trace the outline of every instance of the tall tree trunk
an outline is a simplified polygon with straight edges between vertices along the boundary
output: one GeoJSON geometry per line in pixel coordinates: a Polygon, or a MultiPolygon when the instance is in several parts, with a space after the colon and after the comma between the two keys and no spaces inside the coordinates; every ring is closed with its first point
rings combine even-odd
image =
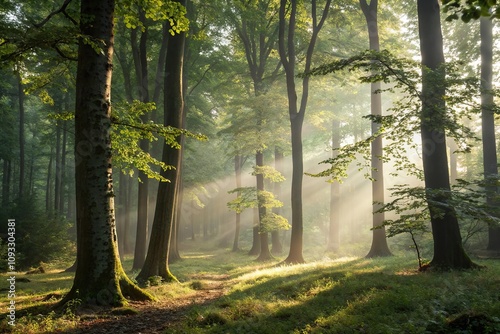
{"type": "MultiPolygon", "coordinates": [[[[138,282],[145,281],[152,276],[160,276],[166,281],[176,280],[174,276],[170,273],[168,263],[169,244],[171,236],[174,217],[176,199],[180,177],[181,159],[181,151],[164,143],[162,161],[176,168],[160,172],[171,182],[160,182],[158,189],[156,208],[152,228],[152,232],[145,263],[137,278],[138,282]]],[[[165,125],[178,128],[182,126],[184,108],[183,85],[183,69],[185,37],[185,32],[169,37],[165,68],[165,84],[164,99],[165,125]]],[[[185,0],[178,0],[179,3],[185,6],[185,0]]]]}
{"type": "Polygon", "coordinates": [[[62,143],[61,152],[60,179],[61,177],[60,184],[60,193],[61,195],[59,199],[60,200],[59,205],[59,215],[63,215],[64,211],[66,195],[65,189],[66,185],[66,166],[67,144],[67,122],[63,120],[62,125],[62,143]]]}
{"type": "MultiPolygon", "coordinates": [[[[480,17],[481,53],[481,99],[482,121],[483,168],[485,178],[486,182],[491,184],[486,186],[487,196],[487,204],[494,206],[498,206],[498,202],[496,198],[498,190],[495,185],[498,174],[498,167],[495,136],[494,103],[494,98],[492,90],[492,77],[493,73],[492,69],[493,57],[493,24],[490,18],[484,17],[480,17]]],[[[487,249],[493,251],[500,251],[500,228],[496,226],[490,226],[488,230],[488,242],[487,249]]]]}
{"type": "Polygon", "coordinates": [[[58,215],[59,211],[59,207],[61,195],[60,190],[61,192],[61,133],[61,120],[56,121],[56,130],[55,153],[55,165],[54,200],[54,214],[58,215]]]}
{"type": "Polygon", "coordinates": [[[52,208],[52,173],[53,157],[53,153],[54,149],[52,145],[51,144],[51,148],[49,157],[49,161],[47,170],[46,185],[45,204],[46,208],[46,212],[50,212],[52,208]]]}
{"type": "MultiPolygon", "coordinates": [[[[242,182],[242,178],[241,173],[243,160],[241,155],[235,155],[234,161],[236,188],[241,188],[242,182]]],[[[241,213],[236,211],[235,216],[235,226],[233,244],[232,251],[235,252],[239,251],[239,239],[241,220],[241,213]]],[[[238,191],[236,195],[238,197],[242,195],[238,191]]]]}
{"type": "Polygon", "coordinates": [[[10,159],[4,157],[3,161],[3,165],[2,184],[2,207],[7,207],[10,201],[10,191],[11,169],[11,163],[10,159]]]}
{"type": "MultiPolygon", "coordinates": [[[[288,101],[288,105],[291,128],[292,158],[292,183],[291,190],[292,226],[289,254],[284,263],[303,263],[303,220],[302,197],[303,165],[302,130],[307,103],[309,90],[309,76],[305,76],[302,80],[302,93],[299,108],[297,104],[297,94],[295,84],[295,61],[296,57],[295,46],[295,33],[297,9],[297,0],[291,0],[289,17],[287,26],[285,15],[288,5],[288,0],[281,0],[279,12],[279,55],[285,71],[288,101]]],[[[307,47],[304,72],[308,72],[311,67],[313,51],[317,40],[318,35],[327,17],[330,6],[331,0],[327,0],[319,20],[319,22],[316,13],[316,0],[311,0],[312,33],[307,47]]]]}
{"type": "Polygon", "coordinates": [[[18,195],[21,199],[24,193],[25,173],[25,137],[24,133],[25,119],[25,110],[24,105],[25,95],[22,82],[21,74],[18,69],[17,73],[18,85],[19,121],[19,182],[18,195]]]}
{"type": "Polygon", "coordinates": [[[448,146],[450,153],[449,152],[450,158],[450,180],[451,184],[455,184],[457,179],[458,179],[458,159],[457,153],[454,152],[459,148],[453,138],[447,138],[448,146]]]}
{"type": "MultiPolygon", "coordinates": [[[[340,247],[340,182],[335,181],[330,184],[330,212],[329,229],[327,249],[328,251],[337,252],[340,247]]],[[[334,158],[338,155],[338,151],[333,149],[340,147],[340,122],[338,119],[334,118],[332,122],[332,133],[331,138],[332,142],[332,158],[334,158]]]]}
{"type": "Polygon", "coordinates": [[[259,213],[258,208],[254,208],[253,211],[253,218],[252,239],[252,246],[248,253],[248,255],[258,255],[260,254],[261,244],[260,246],[261,241],[259,231],[259,213]]]}
{"type": "MultiPolygon", "coordinates": [[[[283,247],[280,238],[280,230],[275,230],[271,232],[271,240],[272,246],[271,253],[274,255],[280,255],[283,251],[283,247]]],[[[283,151],[276,145],[274,154],[275,158],[275,168],[278,172],[282,172],[283,158],[283,151]]],[[[280,182],[274,182],[274,193],[277,198],[281,198],[281,186],[280,182]]],[[[277,207],[272,209],[274,213],[280,215],[281,213],[281,208],[277,207]]]]}
{"type": "MultiPolygon", "coordinates": [[[[272,256],[270,252],[268,238],[269,233],[267,231],[265,226],[263,226],[263,220],[266,215],[266,208],[263,204],[262,194],[261,194],[264,190],[264,175],[261,173],[257,173],[256,177],[257,187],[257,198],[258,206],[259,220],[260,252],[257,261],[266,261],[272,259],[272,256]]],[[[263,151],[257,151],[256,156],[256,164],[257,168],[264,166],[263,157],[263,151]]]]}
{"type": "Polygon", "coordinates": [[[69,300],[79,299],[83,305],[90,304],[116,306],[125,304],[125,296],[139,300],[148,300],[154,298],[140,289],[126,276],[118,256],[112,175],[112,157],[110,133],[111,123],[111,79],[112,71],[114,12],[115,4],[113,0],[81,0],[81,17],[87,18],[81,21],[80,26],[82,35],[92,39],[101,41],[101,51],[97,52],[92,45],[81,40],[79,45],[76,87],[75,134],[75,170],[77,214],[77,266],[73,286],[59,305],[65,305],[69,300]]]}
{"type": "MultiPolygon", "coordinates": [[[[371,176],[373,179],[372,183],[373,219],[372,242],[370,250],[366,257],[388,256],[392,255],[388,247],[387,240],[383,223],[385,219],[385,214],[376,212],[383,206],[379,203],[384,203],[384,186],[383,163],[382,159],[383,153],[383,148],[382,137],[378,136],[371,144],[371,176]]],[[[365,0],[360,0],[360,4],[368,26],[369,44],[371,50],[380,51],[377,14],[378,10],[378,0],[371,0],[369,6],[365,0]]],[[[375,82],[371,84],[371,114],[375,116],[382,116],[382,111],[381,93],[377,93],[381,88],[381,82],[375,82]]],[[[380,128],[380,123],[372,122],[371,127],[372,135],[378,132],[380,128]]]]}
{"type": "Polygon", "coordinates": [[[450,186],[446,146],[446,140],[444,128],[446,113],[446,107],[444,99],[445,93],[445,79],[443,45],[441,28],[439,4],[437,0],[417,0],[418,23],[422,61],[422,101],[421,124],[422,154],[425,184],[429,206],[434,244],[434,256],[429,266],[440,268],[470,268],[475,266],[465,252],[463,247],[457,218],[454,208],[447,204],[450,197],[450,186]],[[439,206],[432,203],[444,203],[439,206]]]}
{"type": "MultiPolygon", "coordinates": [[[[133,269],[142,269],[146,255],[147,243],[149,233],[148,231],[149,225],[148,221],[149,199],[149,178],[143,171],[139,171],[138,199],[136,239],[133,265],[133,269]]],[[[140,102],[149,102],[148,72],[147,61],[147,51],[148,29],[144,12],[140,9],[139,18],[145,27],[141,34],[138,47],[137,42],[137,34],[139,28],[131,30],[131,37],[132,51],[134,62],[137,81],[138,94],[140,102]]],[[[139,144],[142,151],[149,153],[149,141],[143,138],[139,144]]],[[[144,123],[148,123],[149,119],[148,114],[143,114],[140,119],[144,123]]]]}

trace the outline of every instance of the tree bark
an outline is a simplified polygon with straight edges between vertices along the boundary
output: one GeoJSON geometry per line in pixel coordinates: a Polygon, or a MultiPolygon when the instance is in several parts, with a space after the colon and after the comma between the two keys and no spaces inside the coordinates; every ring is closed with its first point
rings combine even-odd
{"type": "MultiPolygon", "coordinates": [[[[137,220],[136,239],[133,266],[133,269],[142,269],[146,255],[149,223],[148,221],[149,201],[149,178],[143,171],[139,171],[138,176],[140,180],[138,187],[138,199],[137,220]]],[[[145,27],[141,34],[138,47],[137,42],[137,38],[138,28],[131,30],[131,43],[137,81],[138,96],[141,102],[149,102],[148,76],[147,57],[147,51],[148,29],[144,12],[140,9],[139,18],[145,27]]],[[[141,139],[139,145],[141,150],[147,153],[149,152],[149,141],[145,139],[141,139]]],[[[149,119],[148,113],[141,116],[141,122],[147,123],[149,119]]]]}
{"type": "MultiPolygon", "coordinates": [[[[257,192],[257,196],[259,219],[259,228],[260,248],[260,252],[257,261],[266,261],[272,259],[272,256],[270,252],[268,238],[269,234],[266,230],[265,226],[263,226],[263,220],[266,215],[266,208],[261,198],[261,194],[264,190],[264,176],[261,172],[256,174],[257,192]]],[[[257,151],[256,156],[256,167],[264,167],[263,153],[262,151],[257,151]]]]}
{"type": "MultiPolygon", "coordinates": [[[[283,251],[283,247],[280,238],[280,230],[275,230],[271,232],[271,245],[272,243],[271,253],[274,255],[280,255],[283,251]]],[[[283,151],[276,145],[274,154],[275,158],[275,168],[278,172],[282,172],[283,158],[283,151]]],[[[274,182],[274,193],[277,198],[281,198],[281,186],[280,182],[274,182]]],[[[280,215],[281,213],[281,208],[277,207],[272,209],[274,213],[280,215]]]]}
{"type": "Polygon", "coordinates": [[[11,169],[11,163],[10,159],[4,157],[3,161],[3,165],[2,184],[2,207],[6,207],[9,204],[10,200],[10,191],[11,169]]]}
{"type": "Polygon", "coordinates": [[[76,87],[75,134],[75,170],[77,213],[77,267],[72,288],[59,304],[64,306],[69,300],[79,299],[83,305],[92,304],[111,306],[121,306],[127,303],[124,296],[139,300],[149,300],[153,297],[140,289],[126,276],[118,257],[112,174],[112,157],[110,133],[111,123],[111,80],[112,70],[114,11],[115,4],[113,0],[81,0],[81,18],[87,18],[80,23],[81,33],[90,39],[105,42],[99,46],[103,49],[98,52],[89,44],[81,40],[79,45],[76,87]]]}
{"type": "MultiPolygon", "coordinates": [[[[239,251],[239,239],[241,220],[241,214],[240,212],[236,212],[235,217],[235,227],[233,243],[232,251],[235,252],[239,251]]],[[[235,176],[236,184],[236,188],[241,188],[242,182],[242,174],[241,176],[242,164],[243,160],[241,155],[236,155],[234,159],[235,176]]],[[[238,198],[241,194],[239,191],[236,195],[238,198]]]]}
{"type": "MultiPolygon", "coordinates": [[[[165,143],[163,149],[162,161],[176,168],[161,172],[161,174],[171,182],[161,182],[158,188],[156,208],[152,228],[152,232],[145,263],[137,278],[138,282],[145,282],[150,276],[160,276],[166,281],[176,280],[169,270],[168,261],[169,246],[175,215],[174,216],[176,199],[180,177],[181,159],[180,149],[171,147],[165,143]]],[[[165,68],[165,82],[164,101],[165,125],[180,128],[182,124],[184,109],[183,84],[183,68],[185,37],[185,32],[169,37],[165,68]]],[[[185,0],[180,0],[176,1],[185,6],[185,0]]]]}
{"type": "MultiPolygon", "coordinates": [[[[492,68],[493,60],[493,24],[490,18],[484,17],[480,17],[480,27],[481,45],[480,49],[481,55],[481,99],[482,133],[483,159],[483,167],[484,175],[487,185],[486,189],[487,195],[487,204],[493,206],[498,206],[498,202],[496,198],[498,190],[495,185],[498,174],[498,167],[496,147],[495,132],[494,98],[492,90],[492,80],[493,72],[492,68]],[[494,183],[489,185],[487,183],[494,183]]],[[[488,229],[488,241],[487,250],[496,251],[500,251],[500,228],[496,226],[490,226],[488,229]]]]}
{"type": "Polygon", "coordinates": [[[454,208],[448,205],[450,194],[450,186],[444,126],[444,120],[446,116],[445,93],[445,79],[443,47],[443,42],[441,29],[439,4],[437,0],[418,0],[417,2],[421,57],[422,57],[422,101],[421,124],[422,154],[425,184],[430,215],[434,245],[434,257],[429,265],[436,268],[449,269],[470,268],[475,266],[463,249],[457,217],[454,208]]]}
{"type": "MultiPolygon", "coordinates": [[[[328,251],[337,252],[340,248],[340,182],[335,181],[330,184],[330,212],[329,229],[327,249],[328,251]]],[[[340,121],[337,119],[333,119],[332,124],[332,136],[331,134],[332,145],[332,158],[334,158],[338,155],[337,151],[333,149],[340,147],[340,121]]]]}
{"type": "Polygon", "coordinates": [[[253,219],[252,240],[252,246],[248,253],[248,255],[259,255],[261,246],[260,244],[261,240],[259,234],[259,215],[258,208],[254,208],[253,211],[253,219]]]}
{"type": "MultiPolygon", "coordinates": [[[[303,167],[302,128],[307,104],[309,89],[309,76],[305,76],[302,80],[302,93],[299,108],[297,104],[297,94],[295,84],[295,61],[296,57],[295,46],[295,33],[297,9],[297,0],[290,0],[290,14],[287,25],[285,14],[288,2],[287,0],[281,0],[279,12],[279,55],[285,71],[288,101],[289,116],[291,125],[292,163],[291,209],[292,209],[291,237],[289,255],[284,261],[286,263],[301,263],[305,262],[303,256],[303,220],[302,197],[303,167]]],[[[316,16],[316,0],[311,0],[312,15],[312,34],[308,44],[306,55],[304,72],[308,72],[311,67],[313,51],[317,40],[318,35],[327,17],[330,6],[331,0],[327,0],[319,20],[319,22],[316,16]]]]}
{"type": "Polygon", "coordinates": [[[22,82],[21,74],[18,69],[17,74],[18,86],[19,120],[19,182],[18,195],[20,199],[22,198],[24,193],[25,173],[25,137],[24,133],[25,117],[25,108],[24,103],[25,99],[25,95],[22,82]]]}
{"type": "MultiPolygon", "coordinates": [[[[383,163],[382,159],[383,153],[383,146],[382,137],[378,136],[371,144],[371,175],[372,179],[373,223],[372,242],[370,251],[365,257],[372,258],[370,257],[388,256],[392,255],[389,249],[383,225],[385,218],[384,213],[377,212],[383,204],[378,204],[384,202],[384,184],[383,163]]],[[[360,0],[360,4],[368,26],[369,44],[371,50],[380,51],[380,47],[377,16],[378,8],[378,0],[371,0],[369,6],[365,0],[360,0]]],[[[371,84],[371,114],[375,116],[382,116],[382,111],[381,93],[377,93],[381,88],[381,82],[375,82],[371,84]]],[[[372,121],[371,128],[372,135],[378,132],[380,128],[380,124],[372,121]]]]}

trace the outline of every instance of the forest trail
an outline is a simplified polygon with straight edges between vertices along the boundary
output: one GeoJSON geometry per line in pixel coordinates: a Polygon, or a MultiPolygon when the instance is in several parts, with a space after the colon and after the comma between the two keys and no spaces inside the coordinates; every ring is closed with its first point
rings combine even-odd
{"type": "Polygon", "coordinates": [[[203,307],[212,303],[224,295],[229,287],[229,275],[225,274],[220,275],[212,274],[196,274],[192,276],[191,286],[194,292],[191,294],[171,299],[164,299],[153,303],[139,302],[130,302],[130,307],[138,312],[131,314],[115,314],[120,313],[120,309],[102,314],[98,312],[81,315],[80,321],[77,326],[66,333],[105,334],[162,334],[170,327],[177,327],[183,322],[185,322],[189,312],[194,307],[203,307]]]}

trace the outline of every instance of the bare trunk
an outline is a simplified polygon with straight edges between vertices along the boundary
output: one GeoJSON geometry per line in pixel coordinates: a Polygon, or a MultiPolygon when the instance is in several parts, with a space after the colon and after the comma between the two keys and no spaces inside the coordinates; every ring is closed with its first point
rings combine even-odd
{"type": "MultiPolygon", "coordinates": [[[[498,167],[496,147],[495,132],[494,98],[492,90],[492,79],[493,73],[492,69],[493,57],[493,23],[488,17],[480,17],[480,23],[481,45],[481,98],[482,120],[483,167],[484,176],[487,183],[493,183],[486,187],[487,195],[487,203],[492,206],[498,206],[498,200],[496,200],[498,190],[495,185],[496,181],[494,181],[498,175],[498,167]]],[[[496,226],[490,226],[488,230],[488,244],[487,249],[493,251],[500,251],[500,227],[496,226]]]]}
{"type": "Polygon", "coordinates": [[[421,124],[422,154],[425,184],[426,188],[431,219],[432,232],[434,241],[434,256],[429,266],[441,268],[470,268],[475,266],[463,249],[457,217],[454,208],[447,204],[450,194],[450,186],[443,118],[446,118],[446,107],[444,99],[445,93],[445,79],[443,45],[441,29],[439,4],[437,0],[417,0],[420,43],[422,59],[422,107],[421,124]],[[438,207],[434,203],[445,203],[438,207]]]}
{"type": "MultiPolygon", "coordinates": [[[[266,208],[261,197],[261,194],[264,190],[264,176],[261,172],[256,175],[257,189],[257,196],[259,219],[259,225],[260,247],[260,252],[257,261],[266,261],[272,259],[272,256],[270,252],[268,238],[268,233],[265,226],[263,226],[263,220],[266,215],[266,208]]],[[[256,167],[264,167],[263,156],[263,152],[259,151],[256,154],[256,167]]]]}
{"type": "MultiPolygon", "coordinates": [[[[152,276],[160,276],[166,281],[176,280],[174,276],[170,273],[168,263],[169,244],[172,232],[177,192],[180,179],[181,157],[181,151],[164,143],[162,161],[177,168],[160,172],[171,182],[161,182],[158,187],[157,202],[152,228],[152,232],[145,263],[137,278],[142,283],[152,276]]],[[[183,85],[183,60],[185,40],[185,33],[181,32],[169,38],[165,69],[165,86],[164,99],[165,125],[180,128],[182,124],[184,108],[183,85]]],[[[185,5],[185,0],[179,0],[180,4],[185,5]]]]}
{"type": "Polygon", "coordinates": [[[5,207],[9,204],[10,200],[10,191],[11,169],[11,163],[10,159],[4,158],[3,160],[3,164],[2,185],[2,206],[5,207]]]}
{"type": "MultiPolygon", "coordinates": [[[[295,33],[297,9],[297,0],[291,0],[290,13],[287,25],[285,18],[285,12],[288,5],[288,0],[281,0],[279,14],[280,21],[279,26],[279,53],[281,61],[285,71],[286,79],[288,102],[289,115],[291,126],[292,158],[292,163],[293,167],[292,174],[291,200],[292,214],[292,228],[289,254],[284,263],[303,263],[303,221],[302,198],[303,164],[302,129],[308,99],[309,87],[309,76],[305,76],[302,81],[302,93],[300,103],[300,107],[297,106],[297,94],[295,84],[295,60],[296,56],[295,47],[295,33]]],[[[307,48],[304,72],[308,72],[311,67],[313,51],[317,40],[318,35],[327,17],[330,6],[331,0],[327,0],[318,22],[316,10],[317,0],[311,0],[312,33],[307,48]]]]}
{"type": "Polygon", "coordinates": [[[24,104],[25,96],[23,88],[21,76],[19,71],[17,72],[18,86],[18,91],[19,113],[19,183],[18,194],[19,198],[22,198],[24,193],[25,173],[25,137],[24,133],[25,113],[24,104]]]}
{"type": "MultiPolygon", "coordinates": [[[[241,155],[236,155],[234,159],[235,174],[236,184],[236,188],[241,188],[242,182],[241,169],[242,171],[242,164],[243,160],[241,155]]],[[[233,244],[232,251],[235,252],[239,250],[239,239],[241,219],[241,214],[238,212],[236,212],[235,217],[235,227],[233,244]]],[[[239,191],[236,195],[238,198],[241,194],[239,191]]]]}
{"type": "MultiPolygon", "coordinates": [[[[384,186],[383,163],[382,159],[383,155],[383,148],[382,137],[378,136],[371,144],[371,165],[372,169],[371,176],[373,179],[372,183],[373,219],[372,245],[370,250],[366,257],[388,256],[392,255],[388,247],[383,223],[385,219],[384,213],[377,212],[383,204],[378,204],[384,202],[384,186]]],[[[380,51],[379,41],[378,24],[377,16],[378,0],[371,0],[369,6],[365,0],[360,0],[360,4],[366,20],[368,28],[370,50],[380,51]]],[[[381,94],[376,92],[380,90],[381,86],[380,82],[371,83],[371,114],[375,116],[382,116],[382,111],[381,94]]],[[[372,121],[372,135],[378,132],[380,128],[380,124],[372,121]]]]}
{"type": "Polygon", "coordinates": [[[110,97],[112,68],[113,40],[113,26],[114,0],[81,0],[81,17],[87,17],[81,23],[81,33],[94,39],[103,41],[102,52],[96,52],[90,44],[80,41],[78,56],[75,121],[75,168],[77,215],[77,266],[73,285],[70,291],[60,303],[61,306],[74,299],[79,299],[83,305],[90,304],[113,306],[126,304],[124,295],[137,300],[153,299],[150,295],[141,290],[126,276],[118,257],[112,174],[110,129],[111,125],[111,101],[110,97]]]}
{"type": "MultiPolygon", "coordinates": [[[[327,250],[334,252],[338,251],[340,247],[340,183],[336,181],[331,183],[330,190],[330,210],[329,233],[327,248],[327,250]]],[[[331,138],[332,142],[332,159],[336,157],[338,152],[333,149],[340,147],[340,122],[337,118],[332,121],[332,134],[331,138]]]]}

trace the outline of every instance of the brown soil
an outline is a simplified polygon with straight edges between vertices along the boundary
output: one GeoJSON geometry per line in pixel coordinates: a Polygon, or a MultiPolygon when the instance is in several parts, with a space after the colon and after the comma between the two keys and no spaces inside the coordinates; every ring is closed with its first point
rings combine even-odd
{"type": "Polygon", "coordinates": [[[195,280],[200,280],[202,284],[196,285],[195,290],[192,294],[174,299],[166,300],[162,300],[155,302],[130,302],[130,306],[122,309],[109,310],[103,310],[95,309],[83,311],[79,314],[80,320],[77,327],[62,333],[109,334],[157,334],[164,333],[167,328],[172,328],[179,327],[186,319],[188,310],[194,306],[203,306],[208,305],[224,295],[226,288],[226,284],[229,277],[226,275],[195,275],[191,278],[195,280]]]}

